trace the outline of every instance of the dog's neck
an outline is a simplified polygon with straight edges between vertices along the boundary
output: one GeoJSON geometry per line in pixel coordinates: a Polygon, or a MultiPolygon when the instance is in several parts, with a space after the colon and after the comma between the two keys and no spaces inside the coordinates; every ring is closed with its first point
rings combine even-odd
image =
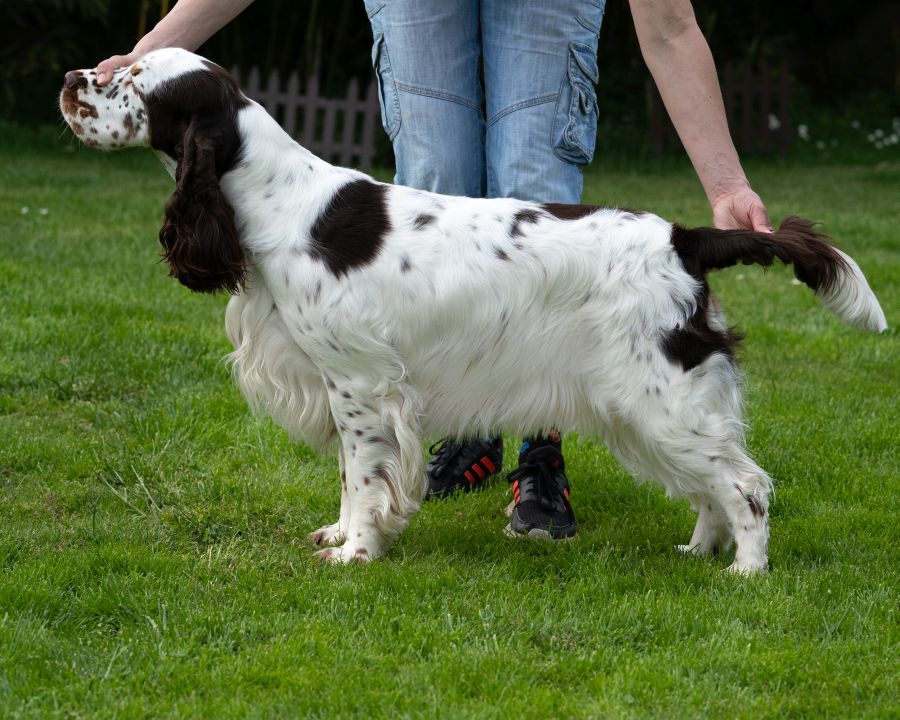
{"type": "Polygon", "coordinates": [[[356,171],[332,166],[301,146],[257,103],[253,102],[239,111],[236,119],[241,140],[241,146],[235,166],[223,175],[220,182],[222,190],[235,212],[235,219],[245,248],[254,253],[264,253],[284,244],[305,244],[308,230],[335,189],[353,177],[367,177],[356,171]],[[283,218],[283,222],[273,222],[273,217],[283,218]],[[278,232],[271,233],[272,228],[278,228],[278,232]]]}

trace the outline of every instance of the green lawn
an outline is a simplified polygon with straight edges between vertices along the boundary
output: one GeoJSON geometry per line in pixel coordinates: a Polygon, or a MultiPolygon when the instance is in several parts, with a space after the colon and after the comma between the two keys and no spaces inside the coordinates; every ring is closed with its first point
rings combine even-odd
{"type": "MultiPolygon", "coordinates": [[[[268,420],[252,418],[220,359],[229,349],[223,330],[224,297],[195,296],[167,277],[155,235],[171,182],[150,152],[105,157],[46,131],[31,139],[15,132],[0,155],[0,717],[661,717],[897,717],[900,712],[900,525],[898,521],[898,333],[866,336],[842,325],[783,269],[736,268],[712,278],[732,321],[746,334],[747,411],[751,452],[775,478],[770,575],[746,580],[721,572],[731,558],[710,561],[678,556],[672,546],[689,538],[694,517],[685,502],[671,503],[656,486],[636,486],[600,444],[570,436],[565,443],[580,531],[574,542],[554,546],[507,539],[501,534],[508,488],[500,480],[482,494],[426,505],[384,560],[364,567],[330,567],[315,562],[305,534],[338,516],[337,462],[292,444],[268,420]]],[[[794,213],[818,219],[862,265],[893,326],[900,317],[900,160],[868,166],[754,163],[747,168],[775,218],[794,213]]],[[[628,169],[601,161],[587,176],[586,201],[645,208],[690,225],[708,223],[708,209],[688,166],[671,161],[628,169]]]]}

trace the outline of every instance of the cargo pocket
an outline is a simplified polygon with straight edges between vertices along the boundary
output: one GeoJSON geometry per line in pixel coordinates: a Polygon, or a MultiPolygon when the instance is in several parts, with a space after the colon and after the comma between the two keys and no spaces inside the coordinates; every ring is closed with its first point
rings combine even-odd
{"type": "Polygon", "coordinates": [[[378,85],[382,124],[385,131],[392,141],[399,131],[401,119],[399,99],[388,53],[383,33],[376,33],[374,40],[372,54],[372,61],[376,74],[378,85]]]}
{"type": "Polygon", "coordinates": [[[593,157],[597,130],[598,114],[596,87],[599,77],[596,54],[589,46],[578,43],[570,43],[569,50],[567,76],[562,85],[558,101],[552,136],[554,151],[563,160],[575,164],[585,164],[590,162],[593,157]]]}

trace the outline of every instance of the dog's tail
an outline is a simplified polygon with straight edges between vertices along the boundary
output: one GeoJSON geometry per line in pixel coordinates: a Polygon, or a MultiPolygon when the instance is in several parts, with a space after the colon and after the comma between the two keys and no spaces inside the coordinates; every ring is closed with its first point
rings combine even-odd
{"type": "Polygon", "coordinates": [[[784,219],[777,231],[771,234],[744,230],[721,230],[710,228],[685,229],[679,226],[673,226],[672,243],[688,272],[702,280],[708,270],[720,269],[741,263],[768,266],[777,258],[786,264],[792,264],[797,278],[811,288],[827,307],[849,324],[859,329],[881,332],[887,328],[886,319],[877,299],[855,261],[830,243],[825,236],[816,231],[814,223],[798,217],[791,216],[784,219]]]}

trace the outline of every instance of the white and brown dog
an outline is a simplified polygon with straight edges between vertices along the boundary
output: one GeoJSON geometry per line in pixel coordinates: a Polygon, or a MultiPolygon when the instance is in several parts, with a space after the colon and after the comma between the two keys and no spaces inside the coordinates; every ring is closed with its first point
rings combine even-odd
{"type": "Polygon", "coordinates": [[[699,515],[693,537],[681,550],[703,555],[737,544],[732,571],[765,571],[767,563],[769,477],[744,450],[740,378],[734,355],[737,337],[729,330],[705,279],[706,271],[742,263],[788,262],[828,308],[859,329],[883,331],[885,316],[855,261],[823,240],[808,221],[789,217],[774,234],[679,227],[651,214],[595,207],[450,197],[377,182],[360,172],[331,166],[297,144],[215,64],[181,49],[151,52],[101,89],[92,70],[68,72],[60,102],[66,120],[82,142],[104,149],[147,145],[159,152],[177,178],[160,237],[172,275],[194,292],[233,292],[225,317],[235,375],[246,397],[295,437],[317,448],[338,444],[342,488],[340,518],[310,535],[328,561],[367,561],[384,553],[418,508],[426,487],[421,443],[424,434],[468,436],[506,431],[531,434],[555,427],[600,436],[631,473],[657,479],[672,496],[687,496],[699,515]]]}

